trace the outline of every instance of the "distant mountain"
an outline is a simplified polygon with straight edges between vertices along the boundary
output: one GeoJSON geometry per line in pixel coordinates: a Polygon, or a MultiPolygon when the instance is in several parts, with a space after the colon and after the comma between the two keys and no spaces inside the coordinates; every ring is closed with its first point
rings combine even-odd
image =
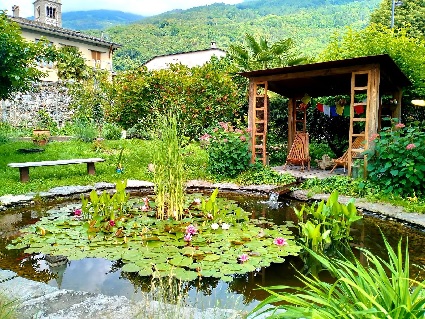
{"type": "Polygon", "coordinates": [[[106,28],[118,25],[128,24],[137,21],[144,19],[144,16],[139,15],[120,11],[110,10],[93,10],[89,11],[84,11],[62,12],[62,23],[64,28],[76,30],[84,30],[93,29],[102,30],[106,28]]]}
{"type": "Polygon", "coordinates": [[[112,41],[122,44],[122,48],[117,51],[114,57],[114,64],[117,69],[124,69],[138,63],[143,63],[155,56],[159,55],[205,49],[209,48],[210,41],[215,41],[220,49],[225,49],[232,43],[243,43],[246,32],[255,36],[267,37],[271,42],[286,38],[292,38],[301,54],[312,57],[320,53],[326,46],[332,36],[344,32],[348,26],[357,31],[369,24],[371,14],[383,0],[250,0],[234,5],[228,5],[220,3],[197,7],[186,10],[175,10],[151,17],[147,17],[140,21],[125,25],[115,26],[107,29],[106,32],[112,41]]]}

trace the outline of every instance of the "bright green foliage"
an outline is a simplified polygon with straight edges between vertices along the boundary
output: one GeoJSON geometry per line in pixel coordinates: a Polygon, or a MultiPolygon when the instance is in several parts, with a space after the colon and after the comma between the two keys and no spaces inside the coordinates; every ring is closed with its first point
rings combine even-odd
{"type": "Polygon", "coordinates": [[[375,139],[375,150],[365,152],[371,157],[368,166],[369,176],[371,180],[380,185],[384,192],[408,196],[421,195],[425,194],[425,154],[424,123],[417,123],[407,127],[402,124],[397,124],[390,128],[383,129],[380,133],[379,138],[375,139]]]}
{"type": "Polygon", "coordinates": [[[245,45],[232,44],[229,48],[229,52],[230,56],[242,71],[246,71],[279,67],[294,65],[305,62],[305,58],[299,58],[294,48],[295,45],[292,39],[282,39],[270,44],[266,37],[261,37],[258,42],[252,34],[245,34],[245,45]]]}
{"type": "MultiPolygon", "coordinates": [[[[8,248],[13,249],[27,248],[27,253],[40,252],[45,254],[64,255],[73,260],[89,257],[104,258],[111,260],[121,260],[124,264],[122,272],[135,272],[142,276],[164,277],[169,276],[185,281],[195,280],[200,277],[212,277],[231,282],[233,274],[245,274],[261,267],[268,267],[272,263],[283,263],[287,255],[297,255],[300,249],[294,242],[292,233],[284,226],[277,226],[267,221],[268,228],[264,228],[264,223],[258,220],[249,220],[250,213],[244,211],[233,201],[218,197],[200,200],[201,194],[187,195],[184,204],[184,218],[179,221],[173,219],[163,220],[157,219],[155,206],[150,198],[126,201],[125,211],[115,210],[115,222],[112,227],[110,223],[105,227],[101,227],[87,236],[87,221],[74,215],[79,207],[74,204],[57,210],[51,210],[38,222],[23,230],[24,236],[15,240],[8,248]],[[215,203],[214,216],[210,216],[207,209],[202,208],[201,202],[207,203],[211,201],[215,203]],[[287,244],[281,246],[273,242],[277,238],[284,238],[287,244]],[[241,255],[245,255],[244,261],[240,262],[241,255]]],[[[93,218],[90,223],[98,224],[94,214],[90,213],[93,218]]],[[[111,218],[108,211],[105,218],[111,218]]]]}
{"type": "Polygon", "coordinates": [[[10,97],[13,92],[20,91],[25,91],[31,89],[32,83],[37,81],[46,74],[36,69],[36,60],[45,58],[50,61],[48,57],[53,56],[53,51],[46,45],[44,41],[40,41],[37,43],[30,43],[25,41],[21,35],[20,27],[8,18],[4,12],[0,10],[0,99],[4,99],[10,97]]]}
{"type": "Polygon", "coordinates": [[[208,161],[208,170],[213,174],[224,177],[234,177],[249,168],[251,156],[248,143],[249,135],[246,130],[234,129],[229,123],[219,122],[220,126],[214,129],[211,134],[206,134],[201,137],[201,141],[205,141],[207,143],[208,161]]]}
{"type": "Polygon", "coordinates": [[[302,274],[298,275],[304,287],[275,286],[264,289],[271,295],[260,303],[252,312],[256,314],[253,318],[262,314],[268,314],[267,318],[285,318],[330,319],[336,318],[349,319],[374,319],[383,318],[387,319],[416,318],[423,318],[425,311],[425,281],[420,282],[410,279],[409,266],[409,253],[407,245],[403,253],[400,240],[395,252],[384,237],[385,246],[388,254],[388,260],[383,259],[364,249],[360,250],[367,260],[366,266],[353,256],[349,259],[341,255],[339,259],[334,259],[327,256],[318,254],[307,248],[305,249],[324,266],[337,280],[333,283],[322,282],[318,277],[312,277],[302,274]],[[279,303],[282,305],[269,307],[275,303],[279,303]]]}
{"type": "MultiPolygon", "coordinates": [[[[394,15],[394,29],[407,28],[408,32],[410,36],[420,38],[425,36],[425,5],[423,0],[405,0],[400,2],[401,4],[395,6],[394,15]]],[[[391,21],[392,0],[383,0],[378,8],[372,12],[371,19],[371,23],[381,24],[390,27],[391,21]]]]}
{"type": "MultiPolygon", "coordinates": [[[[321,58],[323,60],[335,60],[362,56],[382,54],[389,54],[399,67],[412,82],[412,86],[407,88],[403,95],[404,101],[403,106],[410,105],[410,100],[416,98],[425,98],[425,40],[408,37],[407,30],[400,30],[396,32],[386,27],[373,24],[361,31],[355,31],[349,28],[346,33],[342,35],[335,35],[333,39],[321,58]]],[[[418,114],[425,114],[421,110],[403,107],[403,117],[417,118],[418,114]]]]}
{"type": "MultiPolygon", "coordinates": [[[[358,215],[357,210],[352,200],[346,205],[338,202],[338,192],[334,191],[329,197],[326,203],[322,200],[319,204],[314,203],[309,207],[303,206],[301,210],[294,209],[299,221],[298,225],[300,229],[300,238],[304,245],[313,251],[320,254],[333,255],[336,251],[340,249],[351,240],[350,231],[352,223],[362,218],[358,215]]],[[[305,260],[306,266],[312,274],[317,275],[319,265],[311,260],[310,254],[303,254],[303,259],[305,260]]]]}
{"type": "Polygon", "coordinates": [[[155,152],[154,169],[154,174],[155,192],[156,196],[155,201],[157,209],[157,217],[160,219],[172,218],[176,220],[181,220],[183,213],[183,208],[185,181],[184,177],[183,162],[181,143],[181,137],[178,132],[176,116],[169,114],[168,118],[164,116],[159,124],[160,128],[159,134],[160,136],[155,152]]]}
{"type": "Polygon", "coordinates": [[[236,179],[236,183],[243,185],[261,185],[265,184],[272,185],[285,185],[290,184],[295,182],[297,180],[290,174],[284,173],[280,173],[272,169],[268,166],[264,166],[261,164],[257,164],[246,171],[241,173],[236,179]]]}
{"type": "Polygon", "coordinates": [[[116,232],[122,223],[121,219],[128,211],[129,194],[127,194],[125,190],[127,185],[126,181],[118,181],[116,184],[116,191],[112,196],[107,192],[105,191],[99,196],[95,190],[91,191],[89,198],[81,198],[82,202],[81,209],[82,216],[85,221],[83,226],[89,235],[93,233],[95,234],[99,232],[116,232]]]}
{"type": "MultiPolygon", "coordinates": [[[[129,128],[143,120],[147,123],[156,123],[148,119],[156,119],[161,115],[170,112],[177,115],[179,120],[179,130],[183,135],[197,140],[204,129],[214,123],[220,121],[234,121],[241,118],[244,113],[242,106],[246,103],[245,91],[241,91],[228,72],[230,67],[224,59],[214,60],[200,67],[189,68],[182,65],[173,65],[168,69],[153,71],[148,71],[144,68],[123,73],[117,76],[115,80],[116,94],[116,104],[110,114],[117,121],[125,128],[129,128]]],[[[155,127],[146,127],[147,131],[155,127]]]]}
{"type": "Polygon", "coordinates": [[[87,79],[89,76],[88,68],[82,55],[78,48],[73,46],[63,46],[57,50],[57,65],[56,63],[58,78],[65,80],[73,79],[78,81],[80,80],[87,79]]]}
{"type": "Polygon", "coordinates": [[[353,179],[349,177],[345,176],[333,176],[325,179],[321,179],[315,178],[309,179],[303,182],[302,188],[310,191],[314,193],[330,193],[336,190],[339,194],[347,196],[364,197],[371,195],[377,194],[380,190],[380,188],[369,180],[363,180],[353,179]]]}

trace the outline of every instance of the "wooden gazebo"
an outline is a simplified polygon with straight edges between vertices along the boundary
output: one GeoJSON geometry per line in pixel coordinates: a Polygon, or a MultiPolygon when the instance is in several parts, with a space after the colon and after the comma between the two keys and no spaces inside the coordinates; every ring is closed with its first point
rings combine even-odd
{"type": "Polygon", "coordinates": [[[267,128],[268,116],[268,100],[267,91],[272,91],[288,98],[288,150],[292,145],[297,128],[297,122],[303,122],[305,130],[305,115],[303,120],[297,119],[297,102],[307,94],[311,97],[318,97],[344,95],[350,95],[350,122],[348,160],[348,174],[351,175],[351,151],[357,151],[352,148],[353,139],[362,135],[365,141],[364,149],[358,151],[373,148],[373,142],[368,141],[370,137],[377,133],[380,128],[382,106],[381,102],[381,96],[386,95],[392,96],[395,100],[396,104],[390,115],[394,118],[400,119],[401,113],[401,101],[403,88],[411,84],[409,80],[402,72],[391,58],[387,54],[362,57],[333,61],[246,72],[240,74],[249,79],[249,98],[248,125],[251,130],[251,140],[252,162],[259,158],[265,165],[267,160],[266,155],[267,128]],[[354,105],[362,105],[365,110],[365,117],[357,117],[354,111],[354,105]],[[365,122],[364,132],[354,132],[354,122],[365,122]]]}

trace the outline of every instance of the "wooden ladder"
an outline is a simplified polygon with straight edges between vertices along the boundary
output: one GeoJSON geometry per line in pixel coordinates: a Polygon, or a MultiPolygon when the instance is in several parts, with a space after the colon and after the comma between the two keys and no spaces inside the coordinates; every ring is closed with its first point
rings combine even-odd
{"type": "Polygon", "coordinates": [[[267,94],[268,88],[268,82],[254,82],[254,97],[252,115],[252,136],[251,143],[252,157],[251,161],[254,163],[256,160],[260,160],[264,165],[268,164],[267,162],[266,143],[268,120],[268,98],[267,94]]]}
{"type": "MultiPolygon", "coordinates": [[[[368,146],[368,130],[370,103],[371,81],[371,71],[360,71],[358,72],[353,72],[351,80],[351,91],[350,114],[349,139],[348,160],[348,175],[351,176],[352,157],[354,153],[360,154],[366,150],[368,146]],[[356,117],[354,106],[361,105],[365,108],[365,112],[366,116],[364,118],[360,117],[356,117]],[[365,124],[364,130],[360,133],[354,133],[354,122],[364,122],[365,124]],[[353,141],[358,137],[364,137],[364,145],[361,147],[353,146],[353,141]],[[366,102],[355,102],[356,94],[366,94],[366,102]]],[[[367,163],[365,159],[364,164],[364,171],[366,174],[366,167],[367,163]]]]}

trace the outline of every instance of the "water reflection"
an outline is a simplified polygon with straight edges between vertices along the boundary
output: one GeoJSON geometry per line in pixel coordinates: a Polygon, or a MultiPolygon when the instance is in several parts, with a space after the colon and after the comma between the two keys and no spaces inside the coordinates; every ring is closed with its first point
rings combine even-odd
{"type": "MultiPolygon", "coordinates": [[[[14,238],[19,235],[19,229],[26,225],[35,223],[43,215],[42,211],[27,208],[8,212],[0,216],[0,268],[14,271],[21,276],[46,283],[60,288],[112,295],[125,296],[132,300],[142,300],[152,295],[152,278],[141,277],[133,273],[122,273],[120,269],[122,265],[118,260],[114,262],[98,258],[88,258],[76,261],[66,261],[61,264],[54,265],[46,261],[43,255],[29,255],[17,250],[5,250],[6,245],[14,238]]],[[[185,293],[187,303],[203,308],[219,305],[224,308],[241,308],[250,309],[268,295],[258,286],[282,285],[299,286],[300,282],[296,278],[296,270],[302,267],[300,259],[295,257],[291,257],[283,264],[273,264],[266,269],[260,269],[254,273],[234,276],[234,280],[230,284],[214,278],[201,278],[193,282],[181,283],[176,280],[170,283],[178,291],[185,293]]],[[[413,264],[424,265],[425,261],[425,253],[423,249],[425,242],[425,236],[423,232],[402,225],[397,222],[377,219],[366,215],[363,220],[356,223],[353,227],[354,246],[366,247],[371,250],[377,255],[386,258],[386,251],[382,240],[381,231],[386,237],[394,248],[402,237],[405,242],[408,237],[412,276],[423,276],[413,264]]],[[[226,196],[238,201],[244,209],[251,212],[253,218],[259,218],[266,223],[269,219],[278,224],[287,223],[295,232],[297,219],[293,207],[300,207],[302,203],[294,201],[275,202],[266,197],[258,198],[237,196],[227,194],[226,196]]],[[[362,255],[357,253],[361,260],[362,255]]]]}

